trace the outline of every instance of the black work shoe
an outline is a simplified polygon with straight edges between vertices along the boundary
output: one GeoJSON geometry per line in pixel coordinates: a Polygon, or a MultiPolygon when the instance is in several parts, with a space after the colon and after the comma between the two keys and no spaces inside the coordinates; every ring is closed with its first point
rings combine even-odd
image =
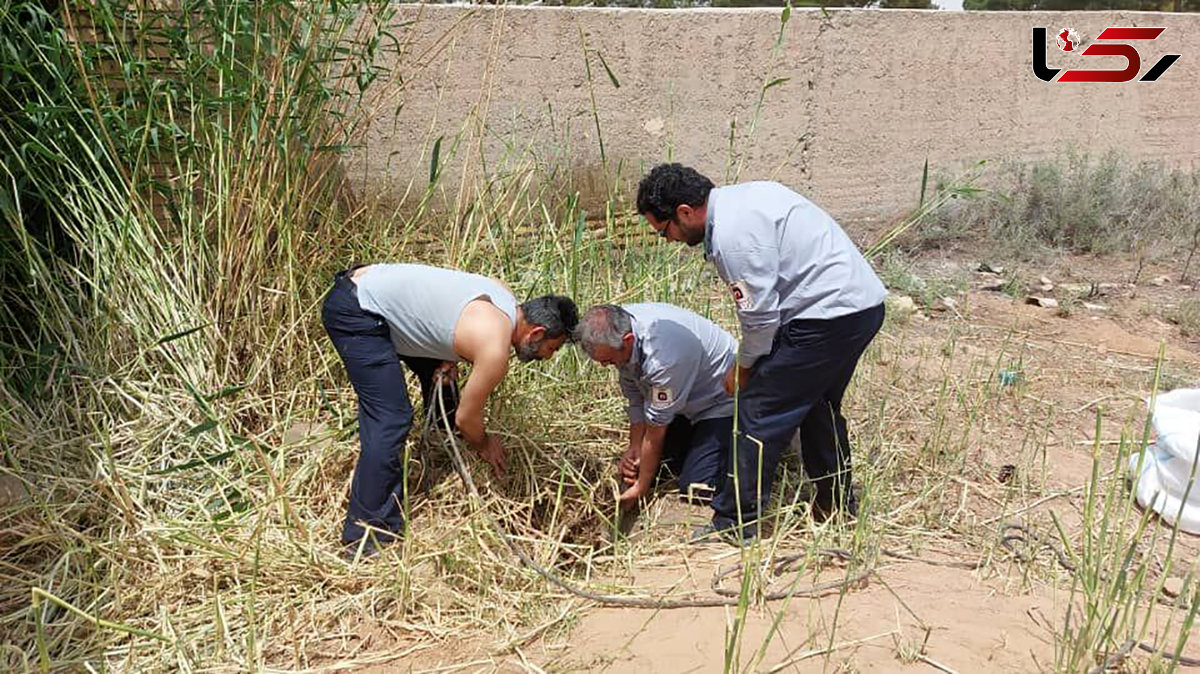
{"type": "Polygon", "coordinates": [[[736,525],[724,528],[719,528],[711,522],[701,525],[694,526],[688,543],[695,544],[701,544],[719,541],[724,542],[735,547],[745,547],[754,543],[758,537],[758,528],[756,523],[745,523],[740,530],[740,536],[736,525]]]}

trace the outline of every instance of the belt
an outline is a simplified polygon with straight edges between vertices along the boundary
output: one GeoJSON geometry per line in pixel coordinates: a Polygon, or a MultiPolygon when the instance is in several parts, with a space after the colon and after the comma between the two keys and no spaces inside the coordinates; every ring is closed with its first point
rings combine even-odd
{"type": "Polygon", "coordinates": [[[355,264],[348,268],[335,273],[335,279],[349,278],[355,271],[369,265],[365,264],[355,264]]]}

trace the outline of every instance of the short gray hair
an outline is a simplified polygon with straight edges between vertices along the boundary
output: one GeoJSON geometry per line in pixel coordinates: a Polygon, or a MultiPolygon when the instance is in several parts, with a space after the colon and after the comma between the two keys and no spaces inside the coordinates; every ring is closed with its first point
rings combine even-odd
{"type": "Polygon", "coordinates": [[[589,353],[591,347],[601,345],[613,348],[621,348],[624,335],[632,331],[632,316],[620,306],[611,304],[600,304],[590,308],[579,322],[575,332],[575,340],[589,353]]]}

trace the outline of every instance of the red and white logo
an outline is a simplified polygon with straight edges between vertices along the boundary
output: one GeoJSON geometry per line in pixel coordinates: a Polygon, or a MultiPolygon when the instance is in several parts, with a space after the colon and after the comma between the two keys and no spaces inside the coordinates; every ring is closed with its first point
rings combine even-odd
{"type": "Polygon", "coordinates": [[[664,409],[669,407],[674,403],[675,399],[673,390],[669,387],[652,387],[651,392],[651,407],[657,409],[664,409]]]}
{"type": "Polygon", "coordinates": [[[1058,47],[1065,52],[1072,52],[1076,51],[1079,45],[1080,41],[1078,34],[1074,28],[1064,28],[1056,35],[1056,42],[1058,47]]]}
{"type": "Polygon", "coordinates": [[[1143,75],[1141,55],[1135,44],[1149,50],[1153,48],[1153,42],[1165,31],[1165,27],[1117,27],[1106,28],[1096,35],[1094,41],[1086,46],[1082,44],[1082,37],[1072,28],[1064,28],[1055,35],[1055,43],[1061,51],[1082,57],[1098,56],[1119,57],[1125,61],[1124,69],[1063,69],[1049,67],[1047,61],[1047,42],[1048,32],[1045,27],[1033,27],[1032,63],[1034,75],[1045,82],[1068,83],[1074,82],[1115,83],[1134,81],[1151,82],[1158,80],[1181,55],[1177,54],[1163,54],[1143,75]]]}
{"type": "Polygon", "coordinates": [[[733,299],[738,308],[744,311],[751,309],[753,305],[753,301],[748,284],[743,280],[739,280],[729,284],[733,299]]]}

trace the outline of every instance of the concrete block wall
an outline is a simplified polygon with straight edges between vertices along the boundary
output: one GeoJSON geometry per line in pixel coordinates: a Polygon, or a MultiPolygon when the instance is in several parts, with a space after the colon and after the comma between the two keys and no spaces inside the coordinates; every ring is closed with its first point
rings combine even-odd
{"type": "MultiPolygon", "coordinates": [[[[781,25],[779,9],[640,10],[474,6],[407,6],[395,28],[405,53],[387,57],[396,77],[387,87],[363,149],[347,158],[348,175],[367,193],[395,197],[427,185],[433,140],[441,136],[442,179],[435,205],[450,205],[477,188],[480,173],[557,166],[587,201],[598,201],[612,185],[628,190],[646,168],[669,158],[695,166],[718,182],[772,178],[793,186],[845,221],[889,218],[915,204],[924,160],[935,170],[950,174],[977,160],[1046,158],[1073,146],[1098,155],[1114,147],[1134,157],[1191,167],[1200,159],[1200,15],[1123,12],[1052,13],[847,10],[793,10],[777,49],[781,25]],[[1045,83],[1032,72],[1032,27],[1045,25],[1051,35],[1068,25],[1090,40],[1107,26],[1167,26],[1153,43],[1138,43],[1144,72],[1166,52],[1183,55],[1157,83],[1045,83]]],[[[1051,67],[1122,68],[1120,57],[1082,57],[1058,51],[1051,40],[1047,50],[1051,67]]]]}

